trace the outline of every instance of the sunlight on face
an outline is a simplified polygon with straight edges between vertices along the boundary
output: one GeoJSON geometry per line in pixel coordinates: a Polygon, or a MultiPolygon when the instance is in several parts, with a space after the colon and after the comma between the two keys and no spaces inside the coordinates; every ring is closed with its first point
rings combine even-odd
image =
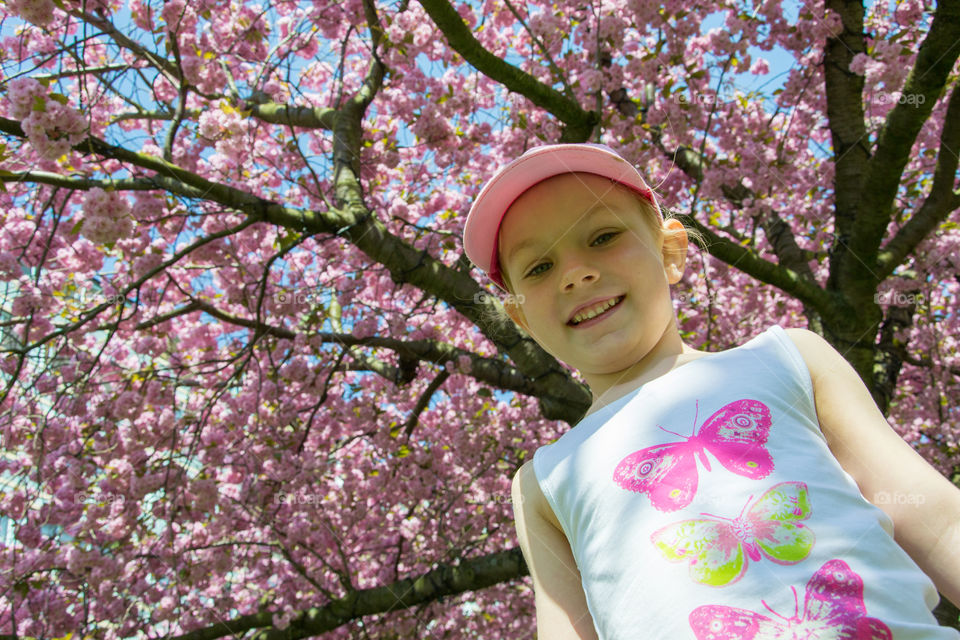
{"type": "Polygon", "coordinates": [[[593,174],[564,174],[537,184],[514,202],[504,219],[500,231],[500,257],[504,276],[519,303],[507,309],[541,346],[556,357],[581,371],[586,376],[615,372],[635,364],[656,343],[674,319],[663,255],[664,231],[631,191],[593,174]]]}

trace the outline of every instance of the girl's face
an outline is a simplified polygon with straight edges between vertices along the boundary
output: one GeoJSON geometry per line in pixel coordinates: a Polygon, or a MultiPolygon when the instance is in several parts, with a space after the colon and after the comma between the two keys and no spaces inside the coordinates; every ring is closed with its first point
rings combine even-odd
{"type": "Polygon", "coordinates": [[[669,285],[680,280],[686,253],[686,235],[662,232],[682,225],[674,220],[666,221],[662,230],[633,194],[604,178],[590,174],[564,174],[539,183],[516,200],[504,217],[500,233],[500,261],[518,303],[506,305],[509,313],[545,349],[559,359],[578,369],[592,388],[591,378],[608,377],[638,365],[670,332],[677,333],[669,285]]]}

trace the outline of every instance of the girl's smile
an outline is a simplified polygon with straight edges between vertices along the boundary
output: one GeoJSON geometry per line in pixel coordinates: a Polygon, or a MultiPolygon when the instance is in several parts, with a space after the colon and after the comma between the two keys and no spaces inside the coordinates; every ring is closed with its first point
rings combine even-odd
{"type": "Polygon", "coordinates": [[[585,304],[578,307],[571,316],[568,325],[579,328],[584,328],[592,326],[606,318],[612,313],[619,309],[619,305],[626,296],[621,295],[616,297],[603,299],[598,302],[596,301],[585,304]]]}

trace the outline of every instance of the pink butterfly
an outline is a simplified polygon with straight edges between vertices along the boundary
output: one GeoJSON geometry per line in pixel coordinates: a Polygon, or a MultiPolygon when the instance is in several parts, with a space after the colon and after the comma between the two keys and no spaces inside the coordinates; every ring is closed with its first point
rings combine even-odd
{"type": "Polygon", "coordinates": [[[674,511],[689,505],[697,491],[698,477],[696,461],[698,456],[703,466],[710,472],[710,465],[705,452],[709,451],[729,471],[751,479],[764,479],[774,468],[773,460],[765,446],[771,425],[771,415],[768,407],[758,400],[742,399],[726,405],[707,419],[697,434],[695,416],[694,433],[689,437],[659,428],[685,439],[680,442],[657,445],[634,452],[624,458],[614,470],[613,479],[621,488],[647,494],[653,506],[660,511],[674,511]]]}
{"type": "Polygon", "coordinates": [[[813,548],[815,540],[813,530],[798,521],[809,517],[811,513],[807,484],[800,482],[784,482],[772,486],[751,506],[749,500],[737,518],[731,519],[702,513],[712,519],[691,519],[670,524],[653,533],[651,539],[656,547],[666,559],[675,562],[688,560],[691,578],[698,583],[719,587],[736,582],[745,574],[750,560],[759,561],[762,555],[779,564],[795,564],[805,559],[813,548]]]}
{"type": "Polygon", "coordinates": [[[795,616],[788,618],[777,614],[762,599],[761,602],[779,621],[751,611],[719,605],[699,606],[690,613],[689,621],[697,640],[793,640],[801,638],[808,640],[892,640],[892,634],[888,626],[880,620],[867,616],[863,596],[863,581],[843,560],[834,559],[826,562],[812,577],[807,584],[803,616],[800,616],[796,589],[792,587],[796,603],[795,616]]]}

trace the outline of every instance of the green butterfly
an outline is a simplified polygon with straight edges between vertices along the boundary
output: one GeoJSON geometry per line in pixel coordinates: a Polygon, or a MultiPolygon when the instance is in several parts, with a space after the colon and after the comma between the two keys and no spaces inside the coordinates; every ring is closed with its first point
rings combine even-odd
{"type": "Polygon", "coordinates": [[[751,506],[752,495],[737,518],[731,519],[704,513],[710,519],[694,519],[677,522],[664,527],[651,534],[651,540],[664,557],[671,562],[689,561],[691,578],[698,583],[719,587],[735,582],[744,575],[750,560],[759,561],[762,555],[779,564],[795,564],[808,556],[815,542],[814,532],[800,521],[808,518],[811,513],[807,485],[802,482],[782,482],[771,487],[751,506]]]}

